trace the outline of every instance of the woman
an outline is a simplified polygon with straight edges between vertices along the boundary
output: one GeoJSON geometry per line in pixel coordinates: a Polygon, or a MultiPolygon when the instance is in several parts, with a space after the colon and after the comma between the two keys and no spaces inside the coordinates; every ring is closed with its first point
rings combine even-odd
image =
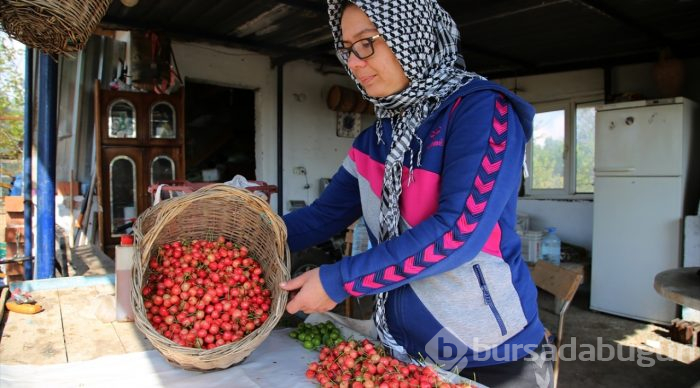
{"type": "Polygon", "coordinates": [[[459,34],[452,18],[433,0],[405,0],[353,1],[329,0],[330,23],[339,58],[365,98],[374,104],[378,121],[358,136],[344,162],[321,197],[310,206],[284,216],[293,252],[323,241],[347,227],[361,215],[365,218],[373,248],[363,253],[311,270],[281,285],[284,290],[298,291],[286,306],[289,313],[327,311],[346,298],[370,294],[378,296],[374,318],[382,344],[397,358],[419,362],[425,359],[490,386],[537,386],[537,380],[550,382],[551,363],[534,362],[526,355],[542,353],[543,327],[538,317],[535,287],[520,254],[520,241],[515,231],[517,197],[526,143],[532,134],[532,107],[505,89],[463,69],[458,49],[459,34]]]}

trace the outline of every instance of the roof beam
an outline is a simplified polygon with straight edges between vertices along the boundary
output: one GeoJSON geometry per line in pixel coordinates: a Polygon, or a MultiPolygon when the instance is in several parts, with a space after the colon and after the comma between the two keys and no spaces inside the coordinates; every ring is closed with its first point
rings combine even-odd
{"type": "MultiPolygon", "coordinates": [[[[527,68],[535,66],[536,64],[517,58],[504,54],[500,52],[493,51],[479,46],[473,45],[468,45],[462,44],[462,53],[467,52],[472,52],[481,55],[490,57],[494,59],[501,60],[508,62],[517,66],[527,68]]],[[[469,57],[463,54],[466,62],[467,62],[467,70],[471,70],[468,65],[469,57]]]]}
{"type": "Polygon", "coordinates": [[[494,21],[502,18],[516,15],[551,6],[569,2],[572,0],[545,0],[535,5],[527,7],[521,7],[510,11],[498,13],[477,19],[469,19],[464,22],[458,24],[458,28],[462,29],[462,28],[477,24],[494,21]]]}
{"type": "Polygon", "coordinates": [[[333,45],[332,40],[329,40],[317,45],[304,49],[296,49],[291,53],[273,58],[271,63],[273,67],[282,64],[296,60],[307,59],[312,57],[316,57],[330,52],[333,45]]]}
{"type": "Polygon", "coordinates": [[[572,3],[581,6],[624,25],[641,33],[651,40],[656,42],[663,46],[667,46],[674,48],[677,44],[659,32],[653,29],[643,25],[635,21],[623,14],[615,11],[595,0],[568,0],[572,3]]]}
{"type": "Polygon", "coordinates": [[[314,12],[320,14],[327,14],[327,9],[324,4],[313,1],[307,0],[276,0],[275,2],[291,6],[297,8],[305,10],[314,12]]]}
{"type": "Polygon", "coordinates": [[[100,23],[101,28],[112,30],[128,30],[159,31],[176,40],[195,42],[203,42],[211,43],[233,48],[237,48],[265,54],[270,56],[291,55],[300,51],[293,47],[269,44],[259,42],[249,39],[209,33],[204,31],[200,31],[189,29],[168,28],[150,23],[146,24],[135,23],[130,21],[105,17],[100,23]]]}
{"type": "Polygon", "coordinates": [[[492,71],[476,71],[490,79],[505,78],[519,76],[535,75],[579,70],[610,67],[654,61],[657,57],[656,53],[644,52],[627,52],[615,57],[604,57],[583,59],[576,59],[572,61],[565,62],[540,64],[528,67],[508,69],[496,69],[492,71]]]}

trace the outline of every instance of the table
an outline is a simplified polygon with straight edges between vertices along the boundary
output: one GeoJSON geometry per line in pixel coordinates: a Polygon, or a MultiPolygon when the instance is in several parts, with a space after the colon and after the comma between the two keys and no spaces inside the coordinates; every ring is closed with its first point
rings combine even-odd
{"type": "MultiPolygon", "coordinates": [[[[56,387],[184,387],[272,387],[301,388],[318,386],[305,375],[307,364],[318,359],[318,352],[304,349],[297,341],[289,337],[290,328],[278,328],[272,331],[265,341],[240,365],[220,371],[204,372],[188,371],[169,364],[136,328],[133,322],[114,322],[114,274],[100,276],[60,278],[19,282],[10,285],[29,292],[46,309],[39,314],[29,315],[10,313],[0,341],[0,388],[51,386],[56,387]]],[[[362,338],[374,328],[371,321],[353,320],[333,314],[312,314],[306,321],[312,323],[333,319],[345,337],[362,338]]],[[[486,388],[478,383],[471,383],[478,388],[486,388]]]]}
{"type": "Polygon", "coordinates": [[[700,267],[687,267],[668,270],[657,274],[654,280],[654,289],[661,295],[667,299],[679,304],[693,309],[700,310],[700,267]]]}

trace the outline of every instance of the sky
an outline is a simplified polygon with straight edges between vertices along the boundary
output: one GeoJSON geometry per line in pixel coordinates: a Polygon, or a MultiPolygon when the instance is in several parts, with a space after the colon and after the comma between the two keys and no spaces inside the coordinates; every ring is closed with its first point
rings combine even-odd
{"type": "Polygon", "coordinates": [[[538,146],[543,146],[547,138],[551,138],[563,141],[564,139],[565,112],[562,110],[554,110],[556,111],[545,112],[536,114],[533,123],[536,129],[536,135],[533,140],[538,146]]]}

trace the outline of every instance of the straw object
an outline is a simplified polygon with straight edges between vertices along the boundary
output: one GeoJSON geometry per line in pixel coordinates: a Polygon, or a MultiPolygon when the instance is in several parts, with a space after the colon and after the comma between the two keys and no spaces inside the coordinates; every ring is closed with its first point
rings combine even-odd
{"type": "Polygon", "coordinates": [[[264,341],[283,315],[287,300],[287,293],[277,286],[280,282],[289,280],[290,253],[286,244],[287,234],[286,229],[280,217],[273,213],[268,203],[248,190],[218,184],[202,188],[193,193],[163,201],[142,213],[134,226],[136,253],[132,275],[134,285],[131,296],[135,317],[135,324],[161,354],[171,363],[189,370],[209,370],[224,369],[241,362],[264,341]],[[249,249],[249,256],[255,258],[263,267],[266,284],[271,288],[272,301],[268,319],[257,329],[240,340],[209,350],[181,346],[163,336],[155,330],[147,319],[141,291],[146,279],[149,259],[161,245],[179,240],[212,240],[221,235],[236,243],[246,245],[249,249]]]}
{"type": "Polygon", "coordinates": [[[112,0],[0,0],[0,19],[4,29],[10,37],[23,43],[28,46],[37,48],[53,55],[70,53],[79,51],[84,47],[97,25],[105,14],[112,0]]]}

